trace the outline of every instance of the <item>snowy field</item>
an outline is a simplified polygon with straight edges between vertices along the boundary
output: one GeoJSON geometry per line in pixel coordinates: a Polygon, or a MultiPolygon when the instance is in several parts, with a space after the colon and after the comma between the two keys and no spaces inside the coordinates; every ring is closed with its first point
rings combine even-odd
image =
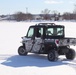
{"type": "MultiPolygon", "coordinates": [[[[0,75],[76,75],[76,57],[73,61],[67,60],[66,59],[64,56],[60,56],[57,62],[50,62],[48,61],[46,56],[44,55],[29,54],[26,56],[19,56],[17,52],[18,47],[22,44],[19,42],[21,41],[21,37],[26,35],[27,31],[29,26],[35,24],[39,22],[0,22],[0,75]]],[[[75,37],[76,39],[76,22],[54,22],[57,24],[65,25],[65,34],[66,32],[65,36],[68,37],[75,37]]],[[[72,46],[73,50],[74,48],[76,52],[76,46],[72,46]]]]}

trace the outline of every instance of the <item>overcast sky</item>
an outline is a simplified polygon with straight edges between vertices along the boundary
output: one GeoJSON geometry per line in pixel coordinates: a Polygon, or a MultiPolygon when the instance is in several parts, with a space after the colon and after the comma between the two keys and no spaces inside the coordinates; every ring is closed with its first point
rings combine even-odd
{"type": "Polygon", "coordinates": [[[52,11],[55,10],[59,11],[60,13],[67,12],[72,12],[74,9],[74,4],[76,4],[76,0],[0,0],[0,15],[3,14],[11,14],[15,13],[19,11],[21,11],[25,13],[26,11],[26,9],[27,7],[27,11],[33,14],[37,14],[41,13],[41,11],[47,8],[48,9],[52,11]]]}

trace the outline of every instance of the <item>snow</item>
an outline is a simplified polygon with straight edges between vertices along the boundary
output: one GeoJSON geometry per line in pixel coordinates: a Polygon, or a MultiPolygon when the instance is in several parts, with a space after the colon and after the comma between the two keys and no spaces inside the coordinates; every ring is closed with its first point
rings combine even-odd
{"type": "MultiPolygon", "coordinates": [[[[29,75],[76,75],[76,57],[75,59],[71,61],[66,59],[65,56],[60,56],[57,62],[51,62],[47,60],[47,55],[41,55],[29,53],[27,56],[19,56],[17,52],[18,48],[21,45],[20,40],[21,42],[21,37],[26,35],[27,31],[29,26],[35,24],[39,22],[2,22],[1,20],[0,25],[0,75],[26,75],[24,74],[29,75]]],[[[65,36],[68,37],[76,37],[76,23],[74,22],[54,22],[57,24],[65,25],[65,34],[66,32],[65,36]]],[[[76,52],[76,46],[71,46],[74,50],[75,49],[76,52]]]]}

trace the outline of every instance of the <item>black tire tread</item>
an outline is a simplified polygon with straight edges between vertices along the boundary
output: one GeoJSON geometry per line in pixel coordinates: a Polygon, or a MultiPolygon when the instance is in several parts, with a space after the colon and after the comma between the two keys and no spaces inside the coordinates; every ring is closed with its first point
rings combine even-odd
{"type": "Polygon", "coordinates": [[[72,60],[75,58],[75,51],[73,49],[69,49],[69,51],[70,52],[66,53],[66,58],[72,60]]]}
{"type": "Polygon", "coordinates": [[[48,54],[48,60],[51,61],[57,61],[58,59],[58,52],[54,50],[51,50],[48,54]],[[50,53],[53,53],[53,59],[50,59],[49,56],[50,53]]]}
{"type": "Polygon", "coordinates": [[[26,50],[25,53],[21,54],[20,51],[21,48],[25,49],[24,46],[20,46],[18,49],[18,54],[22,56],[26,56],[27,54],[26,50]]]}

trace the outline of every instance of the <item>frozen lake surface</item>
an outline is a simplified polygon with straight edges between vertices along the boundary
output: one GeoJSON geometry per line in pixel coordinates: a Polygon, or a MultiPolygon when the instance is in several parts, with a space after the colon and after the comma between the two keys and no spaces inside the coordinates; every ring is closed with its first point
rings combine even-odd
{"type": "MultiPolygon", "coordinates": [[[[76,75],[76,57],[73,61],[67,60],[66,60],[65,56],[60,56],[57,62],[50,62],[47,60],[47,56],[45,55],[41,55],[29,53],[27,56],[19,56],[17,52],[18,47],[21,45],[20,40],[21,42],[21,37],[26,35],[27,31],[29,26],[35,24],[39,22],[0,22],[0,75],[76,75]]],[[[65,36],[68,37],[75,37],[76,39],[76,22],[54,22],[57,24],[66,26],[65,27],[65,34],[66,32],[65,36]]],[[[71,48],[75,49],[76,52],[76,46],[71,46],[71,48]]]]}

